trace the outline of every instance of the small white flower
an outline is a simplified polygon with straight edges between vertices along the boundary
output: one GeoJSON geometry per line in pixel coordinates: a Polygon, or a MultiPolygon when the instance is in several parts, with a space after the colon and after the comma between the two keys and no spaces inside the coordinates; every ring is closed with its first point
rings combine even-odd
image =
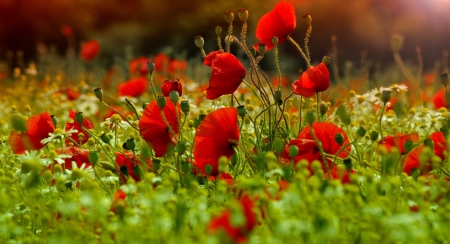
{"type": "Polygon", "coordinates": [[[49,133],[49,137],[41,140],[42,145],[43,144],[46,144],[50,142],[60,143],[66,139],[64,138],[72,137],[70,136],[74,133],[78,133],[78,130],[77,130],[72,127],[71,129],[67,131],[63,130],[59,130],[55,133],[49,133]]]}
{"type": "Polygon", "coordinates": [[[72,155],[64,154],[59,154],[58,157],[54,158],[55,159],[48,158],[44,158],[41,163],[42,163],[42,165],[46,166],[46,167],[54,163],[55,160],[58,164],[63,164],[65,163],[65,159],[72,158],[72,155]]]}

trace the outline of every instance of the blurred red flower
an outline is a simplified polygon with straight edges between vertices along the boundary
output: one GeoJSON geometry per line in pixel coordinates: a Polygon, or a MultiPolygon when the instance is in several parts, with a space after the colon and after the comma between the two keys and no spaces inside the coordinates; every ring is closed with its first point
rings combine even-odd
{"type": "MultiPolygon", "coordinates": [[[[162,119],[160,111],[161,111],[156,102],[156,100],[154,100],[145,108],[144,113],[139,122],[140,133],[143,139],[152,147],[155,152],[155,157],[162,157],[168,152],[171,147],[175,146],[175,139],[162,119]]],[[[163,109],[164,116],[175,134],[176,136],[179,131],[178,123],[176,117],[174,104],[167,97],[166,99],[167,103],[163,109]]],[[[176,108],[180,114],[179,102],[176,108]]]]}
{"type": "MultiPolygon", "coordinates": [[[[72,133],[71,138],[75,141],[82,145],[89,139],[89,134],[82,130],[81,126],[79,124],[75,119],[75,116],[77,112],[73,110],[70,110],[69,114],[69,118],[70,118],[74,121],[70,123],[66,123],[65,130],[68,131],[73,128],[74,129],[78,131],[77,133],[72,133]],[[83,139],[81,142],[79,139],[78,133],[83,133],[83,139]]],[[[89,130],[94,128],[92,121],[91,121],[86,118],[84,118],[82,125],[85,129],[89,130]]],[[[67,145],[71,142],[70,140],[66,140],[66,145],[67,145]]]]}
{"type": "Polygon", "coordinates": [[[67,98],[72,101],[78,99],[80,97],[80,93],[77,91],[71,88],[67,88],[66,91],[67,98]]]}
{"type": "Polygon", "coordinates": [[[180,97],[181,95],[182,97],[182,85],[180,81],[179,83],[179,79],[175,79],[177,80],[165,80],[161,87],[163,95],[167,97],[170,93],[172,91],[177,91],[180,97]]]}
{"type": "Polygon", "coordinates": [[[211,175],[216,176],[218,173],[218,160],[221,156],[225,156],[229,158],[235,153],[233,147],[237,146],[239,139],[239,133],[237,113],[237,108],[222,108],[208,114],[197,129],[194,141],[194,150],[195,166],[197,167],[206,175],[205,166],[209,164],[212,166],[212,170],[211,175]]]}
{"type": "Polygon", "coordinates": [[[178,75],[184,73],[184,72],[187,68],[188,65],[186,60],[174,59],[169,62],[169,69],[168,67],[169,74],[173,75],[178,74],[178,75]],[[177,72],[179,73],[176,73],[177,72]]]}
{"type": "Polygon", "coordinates": [[[164,71],[166,71],[168,68],[170,60],[170,57],[166,55],[163,53],[159,53],[153,58],[155,65],[155,70],[159,72],[164,71]]]}
{"type": "Polygon", "coordinates": [[[227,183],[227,185],[232,185],[230,184],[234,181],[233,176],[226,172],[223,172],[221,173],[216,176],[209,176],[209,180],[212,181],[217,180],[221,180],[227,183]]]}
{"type": "MultiPolygon", "coordinates": [[[[340,170],[337,166],[334,166],[334,167],[330,169],[330,175],[332,179],[336,179],[340,180],[342,184],[347,184],[351,183],[350,177],[348,171],[349,170],[343,169],[341,173],[340,170]]],[[[356,172],[355,170],[351,169],[350,172],[351,174],[355,174],[356,172]]],[[[328,174],[326,171],[325,173],[325,178],[329,177],[328,176],[328,174]]]]}
{"type": "Polygon", "coordinates": [[[147,62],[151,62],[151,60],[146,57],[142,56],[139,57],[130,61],[129,65],[129,69],[132,76],[141,76],[145,77],[148,73],[147,62]]]}
{"type": "MultiPolygon", "coordinates": [[[[133,154],[134,153],[128,152],[125,154],[129,157],[127,158],[124,154],[120,153],[116,153],[116,156],[115,161],[119,167],[125,166],[128,168],[129,176],[131,177],[137,182],[141,180],[134,172],[133,169],[135,165],[140,165],[140,163],[133,154]]],[[[151,159],[148,159],[147,164],[148,162],[148,166],[151,166],[152,164],[151,159]]],[[[123,177],[123,181],[126,182],[126,179],[124,178],[123,177]]]]}
{"type": "Polygon", "coordinates": [[[73,35],[73,30],[71,26],[65,25],[61,27],[61,31],[64,36],[68,37],[73,35]]]}
{"type": "Polygon", "coordinates": [[[295,81],[292,85],[293,91],[296,94],[306,97],[312,97],[315,93],[324,91],[328,89],[330,82],[330,78],[328,70],[325,64],[322,62],[318,65],[309,67],[306,71],[301,74],[300,78],[295,81]]]}
{"type": "Polygon", "coordinates": [[[445,94],[446,92],[444,87],[437,92],[435,94],[432,99],[433,100],[434,108],[437,109],[441,108],[442,107],[447,107],[447,103],[446,101],[445,94]]]}
{"type": "Polygon", "coordinates": [[[295,9],[291,3],[284,2],[280,2],[275,5],[273,10],[268,13],[264,14],[259,20],[257,26],[255,34],[260,43],[265,43],[267,47],[267,51],[273,48],[272,38],[276,36],[278,39],[278,45],[287,40],[287,36],[296,28],[296,22],[295,9]]]}
{"type": "Polygon", "coordinates": [[[443,162],[445,159],[445,151],[447,150],[447,146],[448,146],[443,133],[439,131],[436,131],[430,135],[430,139],[433,141],[434,145],[433,151],[443,162]]]}
{"type": "Polygon", "coordinates": [[[53,133],[55,129],[55,125],[53,123],[49,113],[43,112],[44,113],[30,117],[26,122],[26,131],[22,132],[18,131],[12,131],[8,140],[8,143],[10,147],[15,154],[21,154],[28,150],[38,150],[44,147],[45,145],[41,143],[41,140],[47,138],[49,135],[49,133],[53,133]]]}
{"type": "Polygon", "coordinates": [[[96,40],[92,40],[87,42],[86,42],[82,45],[80,53],[80,57],[85,61],[91,61],[95,59],[96,58],[100,51],[100,45],[98,41],[96,40]]]}
{"type": "Polygon", "coordinates": [[[212,100],[226,94],[231,94],[235,92],[241,83],[243,78],[246,76],[246,71],[242,64],[235,56],[228,52],[214,51],[205,57],[204,64],[211,67],[212,71],[211,77],[209,82],[209,86],[206,90],[206,99],[212,100]]]}
{"type": "Polygon", "coordinates": [[[81,167],[84,162],[87,166],[91,165],[88,158],[89,154],[89,150],[81,148],[74,146],[68,146],[70,147],[59,148],[54,150],[59,154],[65,154],[73,156],[70,158],[66,158],[65,161],[65,169],[71,170],[72,168],[72,161],[74,161],[78,167],[81,167]]]}
{"type": "Polygon", "coordinates": [[[382,145],[387,149],[387,153],[391,153],[392,147],[396,147],[400,152],[402,154],[406,154],[405,150],[404,145],[406,141],[411,141],[415,143],[419,143],[419,137],[418,133],[405,134],[403,135],[400,133],[396,133],[398,134],[394,136],[390,135],[386,136],[381,140],[378,142],[378,146],[376,152],[379,153],[379,152],[378,148],[382,145]]]}
{"type": "Polygon", "coordinates": [[[139,77],[132,79],[123,83],[118,86],[119,96],[125,96],[138,97],[140,96],[146,91],[148,82],[146,78],[144,77],[139,77]]]}

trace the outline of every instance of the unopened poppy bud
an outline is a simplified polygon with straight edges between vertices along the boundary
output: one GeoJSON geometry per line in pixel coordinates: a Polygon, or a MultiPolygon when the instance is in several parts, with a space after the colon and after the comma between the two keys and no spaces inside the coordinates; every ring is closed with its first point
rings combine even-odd
{"type": "Polygon", "coordinates": [[[107,144],[109,144],[111,139],[107,133],[102,133],[104,134],[101,134],[100,138],[102,141],[103,142],[107,144]]]}
{"type": "Polygon", "coordinates": [[[199,126],[201,122],[202,121],[198,118],[195,118],[193,122],[193,125],[196,130],[199,126]]]}
{"type": "Polygon", "coordinates": [[[314,112],[310,111],[308,111],[305,116],[305,120],[306,120],[308,124],[312,124],[315,120],[315,116],[314,112]]]}
{"type": "Polygon", "coordinates": [[[24,109],[25,112],[27,113],[31,113],[31,109],[30,105],[26,105],[24,109]]]}
{"type": "Polygon", "coordinates": [[[84,119],[83,112],[77,112],[75,115],[75,119],[77,123],[81,126],[82,126],[84,119]]]}
{"type": "Polygon", "coordinates": [[[13,114],[11,117],[11,124],[13,129],[17,131],[25,132],[26,130],[26,122],[28,118],[25,116],[24,116],[17,114],[13,114]]]}
{"type": "Polygon", "coordinates": [[[325,56],[322,58],[322,62],[326,65],[330,64],[331,62],[331,58],[329,56],[325,56]]]}
{"type": "Polygon", "coordinates": [[[133,173],[140,178],[142,178],[143,174],[143,170],[141,166],[139,165],[135,165],[132,169],[133,173]]]}
{"type": "Polygon", "coordinates": [[[411,170],[410,173],[413,178],[413,179],[417,180],[420,175],[420,170],[416,168],[415,168],[411,170]]]}
{"type": "Polygon", "coordinates": [[[281,101],[282,103],[282,95],[281,91],[277,91],[279,90],[275,91],[273,97],[274,95],[274,103],[279,105],[280,103],[281,101]]]}
{"type": "Polygon", "coordinates": [[[234,40],[231,35],[227,35],[225,38],[225,42],[227,45],[231,45],[234,41],[234,40]]]}
{"type": "Polygon", "coordinates": [[[370,135],[370,139],[373,141],[376,141],[378,139],[379,135],[379,133],[375,131],[371,131],[370,135]]]}
{"type": "Polygon", "coordinates": [[[299,152],[299,148],[295,145],[291,145],[289,148],[289,154],[291,158],[295,158],[298,154],[299,152]]]}
{"type": "Polygon", "coordinates": [[[54,174],[61,174],[63,169],[62,170],[62,166],[59,164],[54,164],[54,168],[53,171],[54,169],[54,174]]]}
{"type": "Polygon", "coordinates": [[[404,148],[405,154],[408,154],[414,147],[414,142],[411,140],[406,140],[404,143],[404,148]]]}
{"type": "Polygon", "coordinates": [[[95,96],[101,101],[103,101],[103,93],[102,88],[95,88],[94,91],[95,96]]]}
{"type": "Polygon", "coordinates": [[[359,127],[356,132],[357,135],[361,138],[363,138],[365,135],[367,131],[365,128],[361,127],[359,127]]]}
{"type": "Polygon", "coordinates": [[[187,173],[191,172],[191,164],[187,162],[182,162],[181,165],[181,169],[184,174],[189,174],[187,173]]]}
{"type": "Polygon", "coordinates": [[[57,126],[57,121],[58,123],[56,116],[54,115],[52,115],[50,116],[55,127],[57,126]]]}
{"type": "Polygon", "coordinates": [[[258,46],[258,51],[261,56],[263,56],[267,50],[266,44],[264,43],[259,43],[258,46]]]}
{"type": "Polygon", "coordinates": [[[195,41],[195,45],[199,48],[203,48],[204,44],[204,40],[202,36],[196,36],[194,40],[195,41]]]}
{"type": "Polygon", "coordinates": [[[147,62],[147,68],[150,74],[152,74],[155,69],[155,63],[153,62],[147,62]]]}
{"type": "Polygon", "coordinates": [[[94,165],[98,162],[99,159],[99,155],[97,151],[90,151],[88,157],[89,162],[94,165]]]}
{"type": "Polygon", "coordinates": [[[305,24],[310,25],[311,25],[312,21],[312,18],[310,14],[306,14],[304,15],[303,16],[303,20],[305,24]]]}
{"type": "Polygon", "coordinates": [[[204,167],[206,175],[209,177],[211,174],[213,167],[209,164],[208,164],[204,167]]]}
{"type": "Polygon", "coordinates": [[[161,110],[165,107],[166,103],[166,98],[163,96],[158,96],[157,99],[157,104],[158,106],[161,110]]]}
{"type": "Polygon", "coordinates": [[[285,148],[285,144],[284,141],[283,141],[279,138],[275,138],[273,142],[273,148],[276,154],[279,155],[282,153],[285,148]]]}
{"type": "Polygon", "coordinates": [[[352,162],[351,158],[347,158],[343,160],[343,162],[348,172],[350,172],[352,168],[353,165],[352,162]]]}
{"type": "Polygon", "coordinates": [[[185,100],[186,101],[181,101],[180,105],[181,109],[182,112],[186,114],[187,113],[190,111],[190,106],[189,101],[185,100]]]}
{"type": "Polygon", "coordinates": [[[148,102],[145,102],[145,104],[144,102],[142,106],[143,110],[145,110],[149,103],[148,102]]]}
{"type": "Polygon", "coordinates": [[[337,133],[336,135],[335,133],[335,140],[337,144],[338,142],[338,145],[342,146],[344,142],[344,137],[341,133],[337,133]]]}
{"type": "Polygon", "coordinates": [[[220,35],[222,31],[222,28],[220,26],[216,26],[215,28],[215,32],[217,36],[221,36],[220,35]]]}
{"type": "Polygon", "coordinates": [[[443,72],[445,73],[441,73],[439,77],[439,79],[442,85],[446,87],[448,86],[450,80],[449,75],[447,72],[443,72]]]}
{"type": "Polygon", "coordinates": [[[329,107],[327,103],[323,101],[320,101],[319,106],[319,110],[321,115],[325,115],[329,109],[329,107]]]}
{"type": "Polygon", "coordinates": [[[169,97],[171,101],[175,104],[178,103],[179,98],[179,94],[178,91],[172,91],[169,93],[169,97]]]}
{"type": "Polygon", "coordinates": [[[272,39],[272,44],[275,46],[279,45],[278,44],[278,37],[276,36],[275,35],[272,39]]]}
{"type": "Polygon", "coordinates": [[[224,14],[225,19],[229,24],[233,24],[232,23],[234,19],[234,13],[231,11],[226,11],[224,14]]]}
{"type": "Polygon", "coordinates": [[[129,174],[129,170],[127,166],[125,165],[124,165],[120,167],[120,171],[123,175],[128,176],[129,174]]]}
{"type": "Polygon", "coordinates": [[[404,36],[398,33],[393,33],[391,37],[391,50],[394,52],[398,52],[402,49],[404,42],[404,36]]]}
{"type": "Polygon", "coordinates": [[[383,90],[382,94],[381,95],[381,101],[386,104],[388,101],[389,103],[389,101],[391,97],[391,91],[387,90],[383,90]]]}
{"type": "Polygon", "coordinates": [[[238,15],[241,21],[245,23],[247,21],[248,17],[249,13],[248,15],[248,10],[244,8],[241,8],[240,10],[239,8],[238,15]]]}
{"type": "Polygon", "coordinates": [[[430,148],[431,149],[435,148],[434,147],[434,144],[432,140],[429,138],[428,138],[424,140],[424,144],[425,146],[430,148]]]}
{"type": "Polygon", "coordinates": [[[180,142],[176,145],[176,149],[179,155],[183,154],[186,150],[186,146],[184,142],[180,142]]]}
{"type": "Polygon", "coordinates": [[[207,114],[200,114],[199,117],[200,121],[203,121],[205,119],[206,115],[207,114]]]}
{"type": "Polygon", "coordinates": [[[256,50],[254,46],[253,45],[249,45],[248,48],[250,52],[251,55],[254,56],[256,55],[256,50]]]}
{"type": "Polygon", "coordinates": [[[242,119],[246,114],[246,110],[244,105],[241,105],[237,107],[238,113],[238,114],[242,119]]]}
{"type": "Polygon", "coordinates": [[[135,150],[136,146],[136,143],[134,138],[131,138],[127,139],[125,143],[127,148],[125,149],[129,150],[133,150],[131,151],[135,150]]]}

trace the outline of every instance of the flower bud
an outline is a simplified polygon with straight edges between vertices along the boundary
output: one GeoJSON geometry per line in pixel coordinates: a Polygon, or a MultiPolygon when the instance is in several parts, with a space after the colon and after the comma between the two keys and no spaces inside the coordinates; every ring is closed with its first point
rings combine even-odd
{"type": "Polygon", "coordinates": [[[107,133],[102,133],[104,134],[101,134],[100,138],[102,141],[103,142],[107,144],[109,144],[111,139],[107,133]]]}
{"type": "Polygon", "coordinates": [[[193,125],[196,130],[199,126],[201,122],[202,121],[198,118],[195,118],[193,124],[193,125]]]}
{"type": "Polygon", "coordinates": [[[216,35],[219,36],[220,36],[221,32],[222,32],[222,28],[220,26],[216,26],[215,31],[216,35]]]}
{"type": "Polygon", "coordinates": [[[99,159],[99,155],[97,151],[90,151],[88,157],[89,162],[93,165],[95,166],[95,165],[98,161],[99,159]]]}
{"type": "Polygon", "coordinates": [[[127,139],[124,145],[127,147],[125,148],[124,146],[124,149],[131,150],[133,151],[133,149],[134,151],[136,147],[136,143],[134,138],[131,138],[127,139]]]}
{"type": "Polygon", "coordinates": [[[322,116],[326,114],[329,108],[327,103],[324,101],[320,101],[319,105],[319,109],[320,113],[322,116]]]}
{"type": "Polygon", "coordinates": [[[322,62],[326,65],[330,64],[331,62],[331,58],[329,56],[325,56],[322,58],[322,62]]]}
{"type": "Polygon", "coordinates": [[[155,69],[155,63],[153,62],[147,62],[147,68],[150,74],[152,74],[155,69]]]}
{"type": "Polygon", "coordinates": [[[245,23],[247,21],[248,17],[249,14],[247,9],[243,8],[241,8],[240,10],[239,8],[238,15],[241,21],[245,23]]]}
{"type": "Polygon", "coordinates": [[[179,155],[183,154],[186,150],[186,146],[184,142],[179,142],[178,144],[177,142],[176,149],[179,155]]]}
{"type": "Polygon", "coordinates": [[[144,102],[142,106],[143,110],[145,110],[149,103],[148,102],[145,102],[145,104],[144,102]]]}
{"type": "Polygon", "coordinates": [[[314,112],[310,111],[308,111],[305,116],[305,120],[306,120],[308,124],[312,124],[315,120],[315,116],[314,112]]]}
{"type": "Polygon", "coordinates": [[[353,165],[352,162],[351,158],[346,158],[348,159],[344,159],[343,162],[348,172],[350,172],[352,168],[353,165]]]}
{"type": "Polygon", "coordinates": [[[204,167],[206,175],[209,177],[211,174],[213,167],[209,164],[208,164],[204,167]]]}
{"type": "Polygon", "coordinates": [[[279,45],[278,44],[278,37],[276,36],[275,35],[272,39],[272,44],[275,46],[279,45]]]}
{"type": "Polygon", "coordinates": [[[83,112],[77,112],[75,115],[75,119],[77,123],[81,126],[82,126],[84,119],[83,112]]]}
{"type": "Polygon", "coordinates": [[[156,172],[160,169],[161,165],[161,161],[158,159],[153,159],[152,164],[154,172],[156,172]]]}
{"type": "Polygon", "coordinates": [[[196,36],[194,40],[195,41],[195,45],[199,48],[203,48],[204,44],[204,40],[202,36],[196,36]]]}
{"type": "Polygon", "coordinates": [[[187,113],[190,111],[190,106],[189,101],[185,100],[186,101],[181,101],[180,105],[181,109],[182,112],[186,114],[187,113]]]}
{"type": "Polygon", "coordinates": [[[394,52],[398,52],[402,49],[404,42],[404,36],[398,33],[393,33],[391,37],[391,41],[390,46],[391,44],[391,50],[394,52]]]}
{"type": "Polygon", "coordinates": [[[341,146],[343,146],[344,141],[344,137],[341,133],[337,133],[336,135],[335,133],[335,139],[336,143],[337,143],[341,146]]]}
{"type": "Polygon", "coordinates": [[[24,116],[17,114],[13,114],[11,117],[11,124],[13,129],[17,131],[25,132],[27,130],[26,127],[26,121],[29,119],[25,116],[24,116]]]}
{"type": "Polygon", "coordinates": [[[258,51],[261,56],[263,56],[267,50],[266,44],[264,43],[259,43],[258,46],[258,51]]]}
{"type": "Polygon", "coordinates": [[[165,107],[166,103],[166,98],[163,96],[158,96],[157,99],[157,104],[158,106],[161,110],[165,107]]]}
{"type": "Polygon", "coordinates": [[[103,93],[102,88],[95,88],[94,91],[95,96],[101,101],[103,101],[103,93]]]}
{"type": "Polygon", "coordinates": [[[241,105],[237,107],[238,113],[238,114],[242,119],[246,114],[246,110],[244,105],[241,105]]]}
{"type": "Polygon", "coordinates": [[[303,16],[303,20],[305,24],[310,25],[311,25],[312,21],[312,18],[310,14],[306,14],[304,15],[303,16]]]}
{"type": "Polygon", "coordinates": [[[55,127],[57,126],[57,121],[58,123],[56,116],[54,115],[52,115],[50,116],[55,127]]]}
{"type": "Polygon", "coordinates": [[[291,145],[289,148],[289,154],[291,158],[295,158],[298,154],[299,152],[299,148],[295,145],[291,145]]]}
{"type": "Polygon", "coordinates": [[[434,144],[432,140],[429,138],[428,138],[424,140],[424,143],[425,147],[430,147],[428,148],[432,149],[434,148],[434,144]]]}
{"type": "Polygon", "coordinates": [[[381,101],[386,104],[388,101],[389,103],[389,101],[391,97],[391,91],[387,90],[383,90],[381,96],[381,101]]]}
{"type": "Polygon", "coordinates": [[[172,91],[169,93],[169,97],[173,104],[174,102],[174,104],[178,103],[179,98],[179,94],[178,91],[172,91]]]}
{"type": "Polygon", "coordinates": [[[226,11],[224,14],[225,19],[229,24],[233,24],[232,23],[234,19],[234,13],[231,11],[226,11]]]}
{"type": "Polygon", "coordinates": [[[410,173],[413,178],[413,179],[417,180],[420,175],[420,170],[417,168],[415,168],[411,170],[410,173]]]}
{"type": "Polygon", "coordinates": [[[281,91],[276,90],[274,93],[274,103],[280,105],[280,102],[282,105],[282,95],[281,91]]]}
{"type": "Polygon", "coordinates": [[[380,134],[376,131],[371,131],[370,135],[370,139],[373,141],[376,141],[378,139],[379,135],[380,134]]]}
{"type": "Polygon", "coordinates": [[[356,132],[356,134],[360,137],[358,138],[363,138],[365,135],[367,131],[365,128],[361,127],[359,127],[356,132]]]}
{"type": "Polygon", "coordinates": [[[404,148],[405,154],[408,154],[414,147],[414,142],[411,140],[406,140],[404,143],[404,148]]]}
{"type": "Polygon", "coordinates": [[[205,119],[206,115],[207,114],[200,114],[199,117],[200,121],[203,121],[205,119]]]}
{"type": "Polygon", "coordinates": [[[181,165],[181,169],[184,174],[189,174],[187,173],[191,172],[192,169],[190,168],[192,168],[190,163],[186,162],[182,162],[181,165]]]}
{"type": "Polygon", "coordinates": [[[133,173],[140,178],[142,178],[143,174],[143,170],[141,166],[139,165],[135,165],[132,169],[133,173]]]}
{"type": "Polygon", "coordinates": [[[449,75],[447,72],[443,72],[445,73],[441,73],[439,77],[439,79],[442,85],[446,87],[448,86],[450,80],[449,75]]]}

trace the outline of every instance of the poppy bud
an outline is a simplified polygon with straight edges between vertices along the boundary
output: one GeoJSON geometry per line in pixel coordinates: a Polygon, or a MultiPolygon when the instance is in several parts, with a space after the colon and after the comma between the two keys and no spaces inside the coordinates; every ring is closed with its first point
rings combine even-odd
{"type": "Polygon", "coordinates": [[[315,116],[314,112],[310,111],[308,111],[305,116],[305,120],[306,120],[308,124],[312,124],[315,120],[315,116]]]}
{"type": "Polygon", "coordinates": [[[291,158],[295,158],[298,154],[299,152],[299,148],[295,145],[291,145],[289,148],[289,154],[291,158]]]}
{"type": "Polygon", "coordinates": [[[198,118],[195,118],[193,124],[193,125],[196,130],[199,126],[201,122],[202,121],[198,118]]]}
{"type": "Polygon", "coordinates": [[[434,144],[432,140],[429,138],[428,138],[424,140],[424,144],[425,146],[430,148],[431,149],[435,148],[434,147],[434,144]]]}
{"type": "Polygon", "coordinates": [[[163,96],[158,96],[157,99],[157,104],[158,106],[161,110],[165,107],[166,103],[166,98],[163,96]]]}
{"type": "Polygon", "coordinates": [[[248,48],[252,56],[255,56],[256,54],[256,50],[254,46],[253,45],[249,45],[248,48]]]}
{"type": "Polygon", "coordinates": [[[187,173],[191,172],[191,164],[187,162],[182,162],[181,165],[181,169],[184,174],[189,174],[187,173]]]}
{"type": "Polygon", "coordinates": [[[233,24],[232,23],[234,19],[234,13],[231,11],[226,11],[224,14],[225,19],[229,24],[233,24]]]}
{"type": "Polygon", "coordinates": [[[326,65],[330,64],[331,60],[332,59],[328,56],[324,56],[322,59],[322,62],[326,65]]]}
{"type": "Polygon", "coordinates": [[[120,167],[120,171],[123,175],[128,176],[129,174],[129,170],[127,166],[125,165],[124,165],[120,167]]]}
{"type": "Polygon", "coordinates": [[[57,121],[58,123],[56,116],[54,115],[52,115],[50,116],[55,127],[57,126],[57,121]]]}
{"type": "Polygon", "coordinates": [[[415,168],[411,170],[410,173],[413,178],[413,179],[417,180],[420,175],[420,170],[416,168],[415,168]]]}
{"type": "Polygon", "coordinates": [[[101,134],[100,138],[102,141],[103,142],[107,144],[109,144],[110,140],[111,139],[107,133],[102,133],[104,134],[101,134]]]}
{"type": "Polygon", "coordinates": [[[150,74],[152,74],[155,69],[155,63],[151,62],[147,62],[147,68],[150,74]]]}
{"type": "Polygon", "coordinates": [[[449,75],[447,72],[443,72],[445,73],[441,73],[439,77],[439,79],[442,85],[446,87],[448,86],[450,80],[449,75]]]}
{"type": "Polygon", "coordinates": [[[143,174],[143,170],[141,166],[139,165],[135,165],[132,169],[133,173],[140,178],[141,178],[143,174]]]}
{"type": "Polygon", "coordinates": [[[279,45],[278,44],[278,37],[274,36],[272,39],[272,44],[275,46],[279,45]]]}
{"type": "Polygon", "coordinates": [[[376,141],[378,139],[379,135],[379,133],[375,131],[371,131],[370,135],[370,139],[373,141],[376,141]]]}
{"type": "Polygon", "coordinates": [[[149,103],[148,102],[145,102],[145,104],[144,102],[142,106],[143,110],[145,110],[149,103]]]}
{"type": "Polygon", "coordinates": [[[389,103],[389,101],[391,97],[391,91],[387,90],[383,90],[381,96],[381,101],[386,104],[388,101],[389,103]]]}
{"type": "Polygon", "coordinates": [[[274,92],[274,103],[276,104],[280,104],[280,101],[282,104],[282,96],[281,91],[278,91],[278,90],[274,92]]]}
{"type": "Polygon", "coordinates": [[[446,137],[447,139],[448,135],[449,132],[447,127],[441,127],[440,130],[443,134],[445,139],[446,137]]]}
{"type": "Polygon", "coordinates": [[[206,164],[208,165],[204,165],[206,166],[204,167],[206,175],[209,177],[212,171],[213,167],[209,164],[206,164]]]}
{"type": "Polygon", "coordinates": [[[99,159],[99,155],[97,151],[90,151],[88,157],[89,162],[94,165],[98,162],[99,159]]]}
{"type": "Polygon", "coordinates": [[[103,101],[103,93],[102,88],[95,88],[94,91],[95,96],[101,101],[103,101]]]}
{"type": "Polygon", "coordinates": [[[337,133],[336,135],[335,133],[335,139],[336,143],[337,143],[341,146],[343,145],[344,141],[344,137],[341,133],[337,133]]]}
{"type": "Polygon", "coordinates": [[[414,146],[414,142],[411,140],[406,140],[404,143],[404,148],[405,154],[407,154],[412,150],[414,146]]]}
{"type": "Polygon", "coordinates": [[[361,127],[359,127],[356,132],[357,135],[361,138],[365,136],[366,132],[367,132],[365,128],[361,127]]]}
{"type": "Polygon", "coordinates": [[[13,114],[11,117],[11,124],[14,130],[19,131],[25,132],[27,130],[26,127],[26,122],[28,118],[26,116],[22,116],[17,114],[13,114]]]}
{"type": "Polygon", "coordinates": [[[273,143],[273,148],[276,154],[279,155],[283,152],[283,150],[285,147],[285,143],[281,139],[277,138],[276,137],[273,143]]]}
{"type": "Polygon", "coordinates": [[[227,35],[225,38],[225,42],[227,45],[231,45],[234,41],[234,40],[231,35],[227,35]]]}
{"type": "Polygon", "coordinates": [[[216,26],[215,31],[216,35],[219,36],[220,36],[221,32],[222,32],[222,28],[220,26],[216,26]]]}
{"type": "Polygon", "coordinates": [[[259,52],[261,56],[263,56],[267,50],[266,44],[264,43],[259,43],[258,46],[258,52],[259,52]]]}
{"type": "Polygon", "coordinates": [[[322,116],[326,114],[329,108],[327,103],[323,101],[320,101],[319,106],[319,111],[322,116]]]}
{"type": "Polygon", "coordinates": [[[241,105],[237,107],[238,113],[238,114],[242,119],[246,114],[246,110],[244,105],[241,105]]]}
{"type": "Polygon", "coordinates": [[[404,42],[404,36],[398,33],[394,33],[391,37],[391,41],[390,46],[391,44],[391,50],[394,52],[398,52],[402,49],[404,42]]]}
{"type": "Polygon", "coordinates": [[[75,119],[77,123],[81,126],[82,126],[84,119],[83,112],[77,112],[75,115],[75,119]]]}
{"type": "Polygon", "coordinates": [[[169,93],[169,97],[171,101],[175,104],[178,103],[179,98],[179,94],[178,91],[172,91],[169,93]]]}
{"type": "Polygon", "coordinates": [[[176,145],[176,149],[178,153],[179,154],[183,154],[185,152],[186,148],[186,146],[184,142],[180,142],[176,145]]]}
{"type": "Polygon", "coordinates": [[[161,161],[158,159],[153,159],[152,162],[152,166],[155,173],[160,169],[161,165],[161,161]]]}
{"type": "Polygon", "coordinates": [[[312,21],[312,18],[310,14],[306,14],[304,15],[303,16],[303,20],[305,24],[310,25],[311,25],[312,21]]]}
{"type": "Polygon", "coordinates": [[[199,117],[200,121],[203,121],[205,119],[206,115],[207,114],[200,114],[199,117]]]}
{"type": "Polygon", "coordinates": [[[238,15],[241,21],[245,23],[247,21],[248,17],[249,13],[248,15],[248,10],[244,8],[241,8],[240,10],[239,8],[238,15]]]}
{"type": "Polygon", "coordinates": [[[187,113],[190,111],[190,106],[189,101],[185,100],[186,101],[181,101],[180,105],[181,109],[182,112],[186,114],[187,113]]]}
{"type": "Polygon", "coordinates": [[[131,138],[127,139],[125,143],[127,148],[124,149],[131,150],[133,151],[136,147],[135,139],[134,138],[131,138]]]}
{"type": "Polygon", "coordinates": [[[345,165],[348,172],[350,172],[352,168],[353,165],[352,162],[351,158],[347,158],[343,160],[344,165],[345,165]]]}
{"type": "Polygon", "coordinates": [[[204,44],[204,40],[202,36],[196,36],[194,40],[195,41],[195,45],[199,48],[203,48],[204,44]]]}

